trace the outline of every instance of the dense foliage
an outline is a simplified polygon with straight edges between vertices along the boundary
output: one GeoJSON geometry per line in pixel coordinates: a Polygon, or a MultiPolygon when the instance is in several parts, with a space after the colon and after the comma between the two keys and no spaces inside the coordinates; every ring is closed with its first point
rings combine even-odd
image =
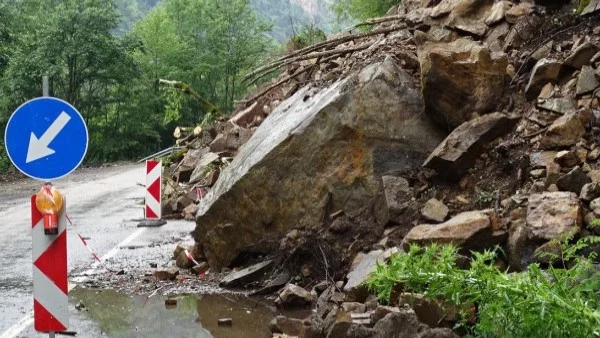
{"type": "Polygon", "coordinates": [[[352,19],[363,20],[384,15],[391,7],[401,2],[403,0],[335,0],[335,1],[332,7],[338,18],[338,20],[345,20],[352,19]]]}
{"type": "Polygon", "coordinates": [[[523,273],[507,273],[500,271],[495,263],[500,250],[476,253],[469,269],[463,270],[456,266],[457,248],[449,245],[434,245],[424,248],[412,246],[408,253],[394,255],[387,264],[379,266],[368,283],[369,288],[377,293],[379,298],[389,302],[394,289],[409,292],[423,293],[429,299],[453,304],[456,308],[465,309],[476,303],[477,311],[477,322],[472,325],[462,322],[473,337],[591,337],[600,335],[600,299],[598,293],[600,285],[600,274],[592,262],[596,255],[584,259],[576,255],[589,244],[597,243],[599,238],[589,237],[569,246],[567,239],[561,246],[561,252],[552,257],[562,268],[550,267],[543,271],[538,264],[533,264],[523,273]]]}
{"type": "MultiPolygon", "coordinates": [[[[271,26],[258,18],[249,0],[164,0],[160,2],[149,0],[130,1],[102,0],[52,0],[0,1],[0,130],[4,131],[4,126],[11,112],[22,103],[41,94],[41,79],[44,74],[50,77],[51,95],[67,100],[80,110],[89,127],[90,139],[87,161],[108,161],[137,158],[172,144],[172,130],[175,125],[191,125],[201,122],[206,112],[202,100],[209,101],[224,111],[230,111],[234,100],[244,95],[247,90],[240,82],[240,76],[259,61],[273,45],[267,34],[271,26]],[[177,89],[158,84],[160,79],[183,82],[191,87],[201,100],[191,98],[177,89]],[[123,25],[123,18],[130,20],[131,30],[127,31],[123,25]],[[122,11],[130,17],[120,16],[122,11]]],[[[6,167],[6,158],[0,154],[0,170],[6,167]]]]}

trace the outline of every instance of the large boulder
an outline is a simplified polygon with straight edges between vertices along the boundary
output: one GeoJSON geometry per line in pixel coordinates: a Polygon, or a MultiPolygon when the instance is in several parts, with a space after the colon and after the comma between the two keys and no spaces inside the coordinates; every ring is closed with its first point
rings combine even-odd
{"type": "Polygon", "coordinates": [[[423,166],[436,170],[441,176],[458,180],[467,172],[484,150],[485,145],[496,138],[504,135],[510,131],[518,121],[519,117],[509,117],[500,113],[495,113],[486,115],[464,123],[454,130],[432,153],[425,162],[423,166]]]}
{"type": "Polygon", "coordinates": [[[529,196],[529,201],[526,221],[527,223],[528,237],[535,241],[545,241],[557,238],[562,238],[567,235],[573,235],[579,233],[582,221],[582,211],[578,197],[575,193],[569,192],[546,192],[541,194],[533,194],[529,196]]]}
{"type": "Polygon", "coordinates": [[[417,168],[443,137],[422,112],[423,108],[416,82],[399,67],[391,56],[372,64],[356,74],[320,90],[305,87],[277,107],[265,120],[227,168],[222,173],[210,193],[202,200],[196,221],[195,240],[204,244],[205,252],[211,267],[218,269],[229,265],[242,253],[268,252],[276,248],[279,238],[294,227],[319,227],[329,210],[340,210],[351,218],[371,211],[376,200],[381,200],[381,175],[389,171],[417,168]]]}
{"type": "Polygon", "coordinates": [[[464,38],[448,43],[427,42],[420,46],[418,53],[421,69],[421,78],[423,98],[425,105],[425,112],[437,122],[446,128],[452,129],[469,120],[475,114],[487,113],[496,107],[504,92],[505,86],[505,78],[508,61],[506,55],[499,53],[493,53],[486,47],[470,39],[464,38]]]}

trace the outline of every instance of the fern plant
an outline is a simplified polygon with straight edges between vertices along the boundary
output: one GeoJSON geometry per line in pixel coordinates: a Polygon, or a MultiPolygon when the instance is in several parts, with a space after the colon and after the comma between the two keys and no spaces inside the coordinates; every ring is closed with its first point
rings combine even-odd
{"type": "Polygon", "coordinates": [[[422,248],[412,245],[408,252],[394,255],[386,265],[379,265],[366,284],[384,302],[393,302],[391,290],[420,293],[428,298],[449,303],[462,310],[474,304],[477,308],[477,322],[473,325],[467,323],[467,313],[462,313],[458,325],[463,326],[472,337],[585,337],[600,336],[600,302],[598,294],[600,287],[600,275],[591,262],[591,257],[582,257],[578,254],[591,243],[600,242],[597,237],[588,237],[571,244],[568,238],[562,242],[560,259],[564,262],[569,262],[570,269],[550,267],[543,271],[538,264],[533,264],[523,273],[509,273],[499,270],[494,262],[502,252],[499,248],[478,253],[474,251],[471,267],[467,270],[458,269],[456,265],[457,248],[450,245],[433,245],[422,248]]]}

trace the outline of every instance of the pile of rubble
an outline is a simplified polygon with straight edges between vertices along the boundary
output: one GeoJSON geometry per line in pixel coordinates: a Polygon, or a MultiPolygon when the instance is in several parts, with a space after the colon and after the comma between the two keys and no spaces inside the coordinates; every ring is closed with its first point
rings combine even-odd
{"type": "Polygon", "coordinates": [[[282,75],[260,88],[238,108],[231,119],[186,140],[188,150],[173,172],[175,186],[165,208],[197,221],[195,257],[216,271],[235,268],[225,286],[258,288],[268,293],[279,289],[277,300],[281,307],[314,305],[316,314],[303,321],[278,316],[272,324],[273,333],[305,337],[455,337],[451,329],[456,311],[417,295],[401,295],[392,300],[392,307],[381,307],[362,285],[378,263],[412,244],[453,243],[461,246],[467,260],[469,251],[501,246],[507,253],[507,262],[497,262],[519,272],[531,263],[551,264],[540,253],[557,250],[549,241],[571,235],[582,238],[599,231],[588,225],[600,216],[600,1],[592,0],[577,15],[570,4],[472,0],[406,1],[391,9],[387,16],[364,23],[374,26],[370,33],[348,33],[333,37],[316,47],[296,51],[250,74],[247,81],[254,81],[274,69],[283,68],[282,75]],[[274,258],[242,271],[238,267],[266,255],[274,258]],[[289,282],[293,280],[312,288],[311,292],[289,282]]]}

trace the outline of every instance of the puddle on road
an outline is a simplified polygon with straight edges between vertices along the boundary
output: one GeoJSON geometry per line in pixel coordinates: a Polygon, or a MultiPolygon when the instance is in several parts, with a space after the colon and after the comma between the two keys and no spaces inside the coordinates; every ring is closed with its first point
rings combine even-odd
{"type": "MultiPolygon", "coordinates": [[[[242,295],[228,294],[224,295],[180,295],[172,298],[157,295],[150,298],[144,296],[126,295],[110,290],[76,288],[70,292],[70,300],[73,306],[79,303],[85,305],[85,310],[77,311],[78,315],[95,323],[100,331],[98,334],[108,337],[125,337],[129,338],[146,337],[201,338],[239,338],[243,337],[254,338],[271,337],[268,325],[274,314],[274,309],[253,299],[248,298],[242,295]],[[217,321],[221,318],[233,318],[232,327],[219,327],[217,321]],[[167,308],[164,301],[169,298],[178,300],[176,306],[167,308]]],[[[84,337],[90,333],[79,332],[84,337]]]]}

